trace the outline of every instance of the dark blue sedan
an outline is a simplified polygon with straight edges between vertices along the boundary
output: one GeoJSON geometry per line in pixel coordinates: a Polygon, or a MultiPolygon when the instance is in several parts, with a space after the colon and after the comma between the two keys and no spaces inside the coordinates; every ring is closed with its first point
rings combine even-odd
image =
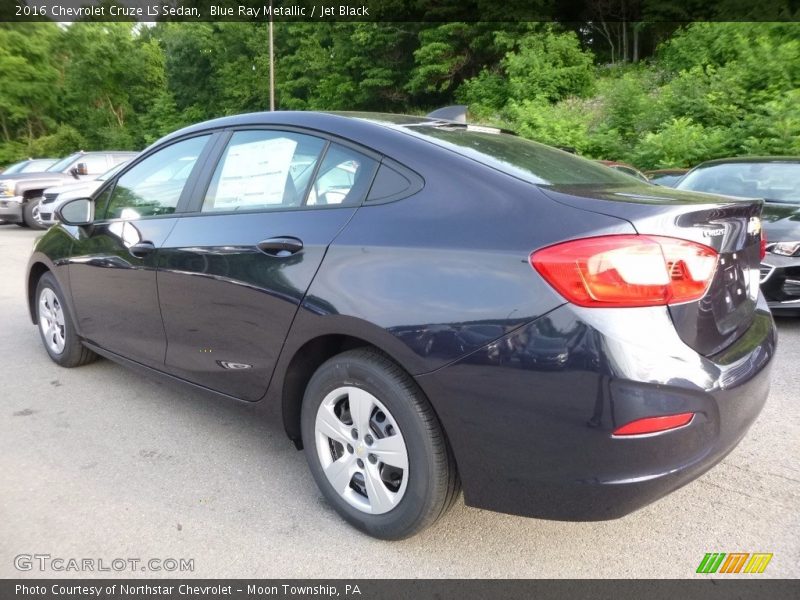
{"type": "Polygon", "coordinates": [[[39,240],[31,257],[27,287],[31,316],[53,361],[74,368],[101,355],[147,373],[182,381],[202,391],[264,407],[264,415],[282,419],[288,437],[305,451],[311,473],[330,504],[356,528],[383,539],[405,538],[436,522],[462,491],[467,505],[521,515],[568,520],[612,519],[640,508],[698,477],[734,448],[757,417],[767,396],[775,341],[774,323],[759,288],[761,200],[742,201],[657,187],[573,155],[496,130],[445,119],[375,114],[277,112],[234,116],[188,127],[153,144],[89,197],[72,200],[56,209],[60,222],[39,240]]]}

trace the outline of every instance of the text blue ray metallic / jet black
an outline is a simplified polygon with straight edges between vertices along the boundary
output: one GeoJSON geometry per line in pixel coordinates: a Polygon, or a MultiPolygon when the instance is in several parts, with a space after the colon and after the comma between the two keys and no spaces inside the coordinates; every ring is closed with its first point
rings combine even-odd
{"type": "Polygon", "coordinates": [[[221,395],[266,406],[265,415],[279,414],[292,441],[306,448],[313,475],[328,499],[349,522],[377,537],[403,538],[434,522],[462,487],[467,505],[527,516],[571,520],[615,519],[646,505],[701,475],[731,451],[756,419],[766,399],[777,334],[759,286],[761,202],[725,199],[649,185],[591,162],[493,130],[443,120],[386,115],[277,112],[228,117],[183,129],[148,148],[94,194],[94,221],[54,226],[38,243],[31,258],[27,288],[31,310],[52,358],[68,367],[48,341],[74,337],[82,347],[125,364],[178,379],[221,395]],[[547,273],[578,272],[568,261],[550,272],[537,264],[551,255],[539,251],[593,239],[634,244],[586,258],[583,273],[599,273],[596,283],[569,282],[586,301],[565,296],[547,273]],[[173,207],[156,195],[175,192],[152,182],[143,161],[176,143],[204,136],[182,176],[173,207]],[[294,146],[288,171],[273,166],[242,182],[238,172],[257,162],[245,152],[275,153],[275,164],[294,146]],[[66,311],[69,326],[43,326],[48,280],[66,311]],[[668,283],[641,270],[656,244],[663,246],[668,283]],[[628,436],[620,427],[641,420],[642,428],[673,415],[687,415],[681,426],[645,429],[628,436]],[[662,302],[622,297],[624,288],[634,295],[660,289],[683,290],[662,302]],[[322,431],[325,406],[331,406],[344,437],[322,431]],[[281,196],[262,205],[242,198],[256,197],[279,179],[281,196]],[[364,425],[359,432],[355,388],[369,391],[364,425]],[[379,451],[387,441],[402,442],[401,458],[383,460],[379,451]],[[209,209],[209,198],[226,188],[231,209],[209,209]],[[124,200],[138,193],[116,219],[108,207],[124,200]],[[333,471],[338,464],[349,469],[340,490],[333,471]],[[237,146],[237,131],[259,133],[237,146]],[[668,257],[672,242],[686,262],[668,257]]]}

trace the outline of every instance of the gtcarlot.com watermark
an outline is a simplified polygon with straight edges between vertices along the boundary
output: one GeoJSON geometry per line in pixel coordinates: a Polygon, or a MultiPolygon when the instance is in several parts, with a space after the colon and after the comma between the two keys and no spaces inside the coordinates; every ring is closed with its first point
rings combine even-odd
{"type": "Polygon", "coordinates": [[[194,559],[180,558],[115,558],[111,559],[80,557],[61,557],[48,554],[20,554],[14,557],[14,566],[18,571],[63,572],[194,572],[194,559]]]}

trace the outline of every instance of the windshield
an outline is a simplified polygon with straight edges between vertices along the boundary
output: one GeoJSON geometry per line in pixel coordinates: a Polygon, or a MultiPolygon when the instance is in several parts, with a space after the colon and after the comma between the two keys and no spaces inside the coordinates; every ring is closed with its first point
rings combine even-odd
{"type": "Polygon", "coordinates": [[[36,173],[45,171],[49,167],[56,162],[54,159],[39,159],[35,160],[32,160],[23,166],[19,172],[24,173],[36,173]]]}
{"type": "Polygon", "coordinates": [[[506,173],[532,183],[542,185],[615,184],[635,184],[631,177],[594,162],[548,146],[488,128],[449,126],[404,128],[409,133],[421,137],[506,173]]]}
{"type": "Polygon", "coordinates": [[[69,166],[78,158],[82,155],[79,153],[75,153],[58,161],[46,170],[49,172],[62,172],[69,166]]]}
{"type": "Polygon", "coordinates": [[[713,164],[705,167],[701,166],[692,171],[677,185],[677,189],[696,191],[753,198],[762,198],[776,202],[800,203],[800,162],[737,162],[733,163],[713,164]]]}
{"type": "Polygon", "coordinates": [[[8,166],[1,174],[6,175],[20,172],[24,168],[28,161],[21,161],[8,166]]]}

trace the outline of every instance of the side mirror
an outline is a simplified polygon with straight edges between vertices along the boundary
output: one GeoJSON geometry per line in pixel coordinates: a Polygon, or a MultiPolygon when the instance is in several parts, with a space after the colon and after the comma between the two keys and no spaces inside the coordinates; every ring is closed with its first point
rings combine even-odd
{"type": "Polygon", "coordinates": [[[88,167],[86,163],[78,163],[76,166],[70,169],[70,173],[73,177],[77,178],[80,176],[85,176],[89,174],[88,167]]]}
{"type": "Polygon", "coordinates": [[[84,226],[92,224],[94,220],[94,202],[88,198],[80,198],[66,202],[55,209],[55,215],[58,220],[65,225],[78,226],[84,226]]]}

